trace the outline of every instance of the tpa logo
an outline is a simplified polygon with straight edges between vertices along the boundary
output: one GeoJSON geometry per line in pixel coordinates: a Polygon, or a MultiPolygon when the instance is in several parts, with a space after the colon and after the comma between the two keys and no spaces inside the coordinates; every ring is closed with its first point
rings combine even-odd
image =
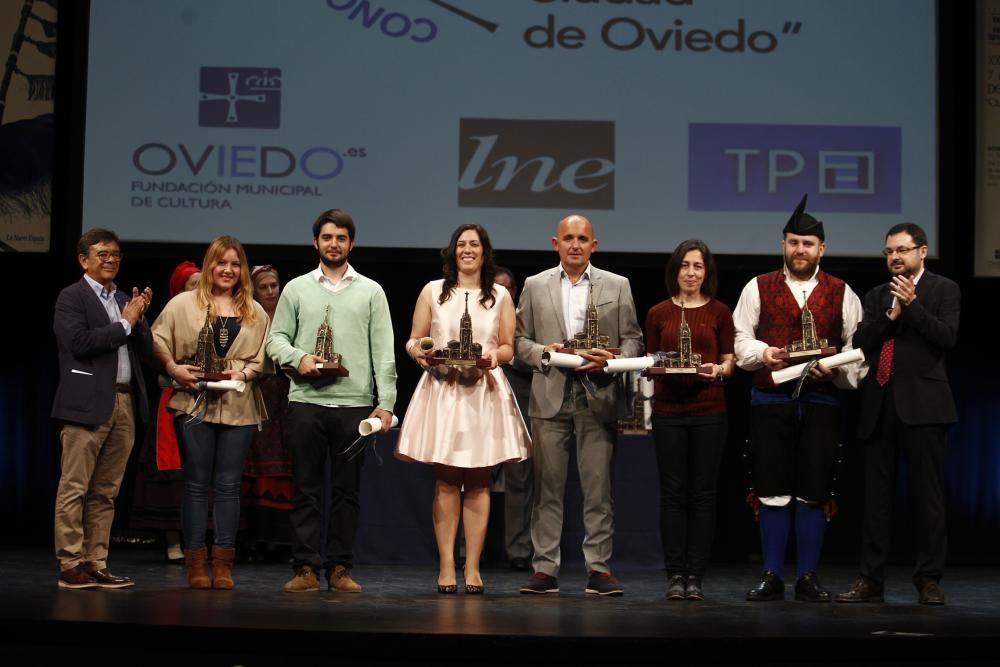
{"type": "Polygon", "coordinates": [[[460,119],[458,203],[459,207],[614,209],[615,125],[609,121],[560,121],[538,120],[460,119]]]}
{"type": "Polygon", "coordinates": [[[812,211],[870,213],[898,213],[901,209],[901,129],[896,127],[827,126],[691,123],[689,130],[688,209],[693,210],[783,211],[804,192],[810,192],[809,206],[812,211]]]}
{"type": "Polygon", "coordinates": [[[202,67],[200,71],[199,126],[212,127],[272,129],[280,127],[281,69],[270,68],[202,67]]]}

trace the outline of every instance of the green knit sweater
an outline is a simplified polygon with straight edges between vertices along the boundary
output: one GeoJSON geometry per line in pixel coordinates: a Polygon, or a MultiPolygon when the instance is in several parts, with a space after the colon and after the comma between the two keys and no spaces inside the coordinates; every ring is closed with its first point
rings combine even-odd
{"type": "Polygon", "coordinates": [[[334,293],[320,285],[312,273],[296,277],[284,287],[277,305],[267,342],[267,354],[278,365],[297,367],[303,356],[314,351],[317,331],[322,321],[325,306],[330,305],[329,323],[333,331],[334,350],[342,356],[342,363],[349,371],[349,376],[326,382],[293,376],[289,392],[289,401],[323,405],[350,406],[372,406],[377,398],[377,407],[392,412],[396,397],[396,377],[392,323],[385,293],[379,284],[361,275],[341,290],[334,293]]]}

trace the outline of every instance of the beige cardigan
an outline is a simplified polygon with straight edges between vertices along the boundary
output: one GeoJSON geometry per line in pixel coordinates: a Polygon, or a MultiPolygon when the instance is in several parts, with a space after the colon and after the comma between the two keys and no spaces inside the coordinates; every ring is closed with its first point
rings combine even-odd
{"type": "MultiPolygon", "coordinates": [[[[183,292],[170,300],[152,326],[154,350],[159,354],[166,354],[176,361],[193,357],[196,352],[198,336],[205,322],[205,309],[198,305],[195,292],[183,292]]],[[[258,425],[267,417],[258,387],[252,381],[244,392],[208,392],[208,406],[203,421],[234,426],[247,425],[258,425]]],[[[254,301],[256,317],[254,324],[249,326],[242,321],[240,330],[223,359],[225,370],[247,370],[254,371],[259,378],[264,372],[265,344],[271,321],[262,307],[254,301]]],[[[193,414],[196,396],[186,392],[176,390],[167,407],[174,412],[193,414]]]]}

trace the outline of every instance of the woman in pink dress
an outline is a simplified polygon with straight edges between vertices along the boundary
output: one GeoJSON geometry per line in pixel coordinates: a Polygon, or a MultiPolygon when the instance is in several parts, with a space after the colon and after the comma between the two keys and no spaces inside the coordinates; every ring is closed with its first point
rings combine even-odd
{"type": "Polygon", "coordinates": [[[444,594],[457,592],[454,547],[461,512],[466,548],[464,579],[466,593],[481,594],[484,590],[479,566],[489,514],[491,468],[499,463],[524,460],[529,457],[530,439],[508,382],[499,367],[513,358],[514,308],[506,288],[494,283],[495,265],[488,233],[480,225],[460,225],[442,252],[444,278],[427,284],[418,298],[406,351],[426,372],[419,381],[403,421],[396,452],[398,458],[434,465],[436,479],[431,513],[439,555],[438,592],[444,594]],[[490,361],[489,369],[428,364],[432,350],[421,350],[420,339],[433,338],[433,350],[447,347],[450,341],[460,340],[460,326],[466,312],[471,320],[472,341],[482,346],[482,356],[490,361]]]}

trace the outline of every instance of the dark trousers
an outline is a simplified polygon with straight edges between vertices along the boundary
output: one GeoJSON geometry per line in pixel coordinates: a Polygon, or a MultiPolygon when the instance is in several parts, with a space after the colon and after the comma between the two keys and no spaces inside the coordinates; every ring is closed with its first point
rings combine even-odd
{"type": "Polygon", "coordinates": [[[891,383],[885,392],[879,422],[871,438],[863,443],[865,455],[865,510],[861,575],[879,583],[884,582],[884,570],[889,551],[892,528],[891,520],[898,456],[905,457],[909,470],[910,502],[917,554],[913,582],[919,588],[929,581],[938,581],[943,575],[947,546],[946,514],[943,493],[944,452],[946,440],[946,427],[938,425],[906,425],[898,419],[891,383]]]}
{"type": "Polygon", "coordinates": [[[716,521],[717,481],[727,433],[727,420],[725,415],[693,417],[653,415],[653,431],[660,489],[660,534],[663,547],[664,561],[668,576],[685,575],[703,576],[709,560],[716,521]]]}
{"type": "Polygon", "coordinates": [[[334,408],[290,401],[288,412],[288,431],[291,450],[295,495],[290,518],[292,528],[294,566],[309,565],[318,571],[324,567],[329,573],[337,564],[352,567],[353,547],[360,512],[359,493],[363,453],[350,460],[338,454],[358,438],[358,424],[372,412],[372,407],[348,407],[334,408]],[[325,503],[324,486],[329,496],[329,507],[325,503]],[[325,473],[329,464],[329,476],[325,473]]]}
{"type": "Polygon", "coordinates": [[[214,543],[221,548],[234,548],[240,519],[240,490],[247,457],[256,425],[234,426],[206,422],[188,423],[189,415],[181,414],[175,418],[176,431],[180,438],[183,457],[183,496],[181,508],[182,529],[186,549],[196,550],[206,546],[207,517],[209,489],[213,496],[214,543]]]}

